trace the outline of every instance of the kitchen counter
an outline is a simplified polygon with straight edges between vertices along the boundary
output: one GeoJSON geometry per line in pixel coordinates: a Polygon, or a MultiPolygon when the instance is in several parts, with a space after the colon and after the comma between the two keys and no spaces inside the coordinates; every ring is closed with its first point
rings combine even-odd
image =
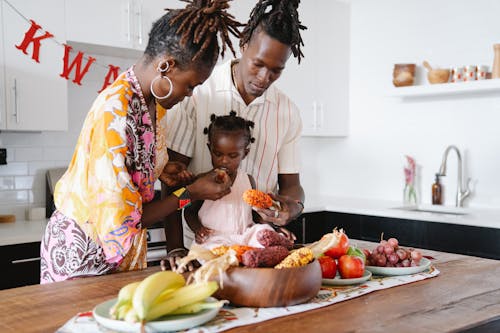
{"type": "MultiPolygon", "coordinates": [[[[500,261],[434,251],[424,250],[424,254],[434,257],[433,264],[441,271],[440,275],[434,278],[374,292],[349,300],[321,308],[229,330],[227,332],[275,333],[282,332],[285,327],[288,333],[319,332],[333,331],[338,332],[456,332],[500,319],[500,278],[500,261]]],[[[88,311],[98,304],[116,296],[120,288],[129,282],[139,280],[158,270],[157,266],[143,271],[129,272],[62,282],[45,285],[37,285],[0,291],[0,332],[53,332],[78,313],[88,311]]],[[[358,241],[360,247],[372,247],[373,243],[358,241]]]]}
{"type": "Polygon", "coordinates": [[[10,223],[0,223],[0,246],[19,244],[36,242],[40,242],[44,233],[46,225],[48,220],[44,219],[45,220],[22,221],[22,220],[10,223]]]}
{"type": "MultiPolygon", "coordinates": [[[[329,196],[307,196],[306,199],[304,213],[310,213],[323,211],[354,214],[397,218],[420,221],[437,222],[493,228],[500,229],[500,210],[467,208],[468,214],[464,215],[445,214],[441,213],[421,212],[410,211],[396,208],[403,206],[401,202],[369,199],[352,198],[329,196]]],[[[47,219],[38,221],[17,221],[13,223],[0,223],[0,246],[41,241],[47,223],[47,219]]]]}
{"type": "Polygon", "coordinates": [[[448,214],[431,212],[412,211],[403,209],[396,209],[404,206],[401,201],[392,201],[368,199],[352,198],[329,196],[306,196],[304,213],[324,211],[373,216],[387,217],[411,220],[422,221],[447,223],[500,229],[500,210],[488,209],[466,208],[467,214],[465,215],[448,214]]]}

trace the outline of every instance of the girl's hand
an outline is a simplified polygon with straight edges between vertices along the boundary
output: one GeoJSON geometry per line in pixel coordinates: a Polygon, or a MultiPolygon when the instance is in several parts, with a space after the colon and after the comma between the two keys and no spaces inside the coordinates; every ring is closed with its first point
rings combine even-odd
{"type": "Polygon", "coordinates": [[[230,193],[230,189],[231,183],[230,178],[225,176],[221,177],[219,171],[214,170],[197,176],[196,180],[190,185],[186,187],[193,201],[200,200],[217,200],[230,193]]]}
{"type": "Polygon", "coordinates": [[[260,216],[263,222],[271,223],[277,226],[285,226],[300,215],[303,207],[295,200],[287,196],[281,195],[277,195],[270,193],[269,194],[274,201],[279,202],[281,209],[276,209],[272,207],[274,209],[265,209],[253,208],[260,216]]]}
{"type": "Polygon", "coordinates": [[[186,165],[180,162],[168,162],[165,166],[159,178],[161,182],[162,182],[169,187],[181,186],[183,185],[190,184],[194,179],[193,174],[187,170],[186,165]]]}
{"type": "Polygon", "coordinates": [[[202,226],[197,230],[195,232],[195,239],[198,244],[201,244],[205,242],[213,232],[213,230],[204,226],[202,226]]]}
{"type": "Polygon", "coordinates": [[[285,237],[293,242],[295,242],[297,238],[296,237],[293,232],[283,227],[278,227],[277,229],[276,227],[276,232],[277,232],[285,236],[285,237]]]}

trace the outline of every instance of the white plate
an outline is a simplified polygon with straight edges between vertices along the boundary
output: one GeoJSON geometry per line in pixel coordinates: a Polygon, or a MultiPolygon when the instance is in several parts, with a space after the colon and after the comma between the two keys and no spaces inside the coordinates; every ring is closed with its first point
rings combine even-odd
{"type": "Polygon", "coordinates": [[[336,278],[331,279],[322,278],[322,283],[326,285],[349,285],[358,284],[366,281],[370,279],[372,275],[371,271],[365,270],[363,276],[359,278],[343,279],[337,274],[336,278]]]}
{"type": "MultiPolygon", "coordinates": [[[[197,326],[209,321],[215,317],[219,311],[220,307],[219,308],[207,309],[195,314],[185,315],[179,315],[165,316],[145,324],[146,332],[159,332],[183,330],[197,326]]],[[[112,319],[109,314],[110,308],[115,304],[117,299],[115,298],[99,304],[94,308],[93,313],[94,317],[99,324],[109,329],[116,330],[122,332],[140,332],[140,323],[133,324],[120,320],[112,319]]],[[[206,300],[212,302],[217,301],[214,297],[210,297],[206,300]]]]}
{"type": "Polygon", "coordinates": [[[419,266],[409,267],[386,267],[370,266],[366,266],[365,269],[369,270],[375,275],[389,276],[400,275],[408,275],[418,273],[427,270],[431,264],[430,260],[426,258],[422,258],[419,266]]]}

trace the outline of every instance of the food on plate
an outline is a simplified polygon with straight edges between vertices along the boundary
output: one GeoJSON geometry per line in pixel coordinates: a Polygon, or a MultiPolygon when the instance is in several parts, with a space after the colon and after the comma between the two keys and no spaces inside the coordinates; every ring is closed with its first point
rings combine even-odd
{"type": "Polygon", "coordinates": [[[299,267],[304,266],[314,260],[314,255],[312,251],[309,247],[304,247],[294,250],[279,263],[274,267],[278,269],[287,268],[299,267]]]}
{"type": "Polygon", "coordinates": [[[342,256],[338,259],[338,269],[340,276],[344,279],[359,278],[363,276],[365,268],[365,264],[363,259],[360,256],[348,255],[347,254],[342,256]]]}
{"type": "Polygon", "coordinates": [[[371,266],[388,267],[411,267],[418,266],[422,257],[422,253],[419,251],[412,248],[406,248],[399,246],[399,241],[395,238],[389,238],[387,241],[382,238],[380,242],[372,251],[364,250],[368,252],[366,259],[367,265],[371,266]]]}
{"type": "Polygon", "coordinates": [[[360,257],[366,264],[366,256],[364,251],[354,246],[350,246],[346,254],[351,255],[357,256],[360,257]]]}
{"type": "Polygon", "coordinates": [[[256,236],[257,240],[261,245],[265,247],[274,246],[283,246],[290,250],[292,249],[294,244],[293,241],[287,238],[283,235],[273,230],[268,229],[264,229],[257,232],[256,236]]]}
{"type": "Polygon", "coordinates": [[[260,267],[273,267],[278,264],[289,255],[289,250],[282,246],[271,246],[264,248],[258,248],[244,252],[242,256],[242,262],[244,266],[253,268],[260,267]]]}
{"type": "Polygon", "coordinates": [[[218,284],[214,281],[199,283],[194,283],[187,285],[183,275],[171,271],[160,271],[149,276],[142,280],[128,284],[120,289],[116,303],[110,309],[110,315],[112,319],[124,320],[132,323],[139,322],[144,323],[166,315],[184,313],[192,313],[209,308],[214,308],[220,306],[220,302],[205,303],[205,299],[214,293],[218,288],[218,284]]]}
{"type": "Polygon", "coordinates": [[[254,189],[249,189],[244,192],[242,197],[245,202],[251,206],[258,208],[262,208],[265,209],[269,208],[273,205],[273,201],[271,197],[267,194],[261,191],[254,189]]]}
{"type": "Polygon", "coordinates": [[[327,250],[324,254],[333,258],[336,259],[340,258],[341,256],[346,254],[349,248],[349,240],[347,236],[342,229],[339,231],[340,237],[339,242],[338,242],[333,246],[327,250]]]}
{"type": "Polygon", "coordinates": [[[331,279],[335,278],[337,271],[337,265],[335,259],[332,258],[328,256],[323,256],[318,258],[319,263],[320,263],[322,274],[322,278],[331,279]]]}

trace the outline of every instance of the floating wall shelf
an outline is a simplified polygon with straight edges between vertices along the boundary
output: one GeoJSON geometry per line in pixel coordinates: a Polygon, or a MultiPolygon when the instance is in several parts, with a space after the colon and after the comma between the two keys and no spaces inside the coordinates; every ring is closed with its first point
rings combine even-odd
{"type": "Polygon", "coordinates": [[[421,85],[417,86],[399,87],[394,87],[389,95],[392,97],[409,98],[431,96],[459,95],[474,94],[500,94],[500,79],[492,79],[488,80],[481,80],[469,82],[434,84],[421,85]]]}

